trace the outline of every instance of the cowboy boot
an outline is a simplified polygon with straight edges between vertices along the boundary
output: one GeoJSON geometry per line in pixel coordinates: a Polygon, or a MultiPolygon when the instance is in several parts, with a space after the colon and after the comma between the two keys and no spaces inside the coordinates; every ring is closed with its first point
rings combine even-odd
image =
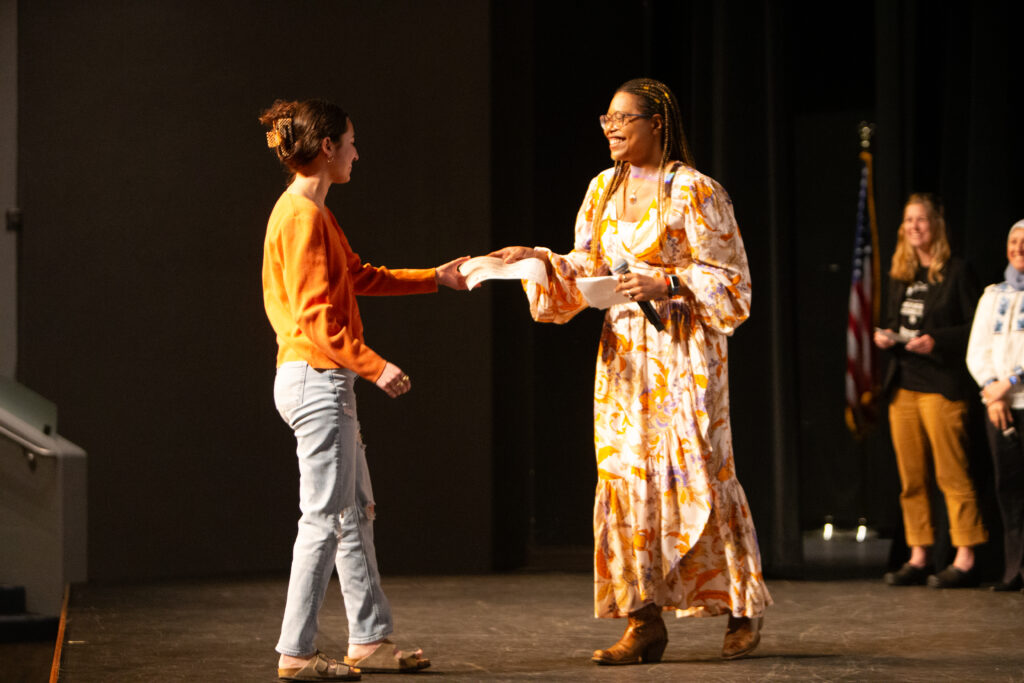
{"type": "Polygon", "coordinates": [[[662,619],[660,608],[654,604],[649,604],[641,609],[629,614],[628,625],[624,634],[617,643],[605,650],[595,650],[591,661],[605,665],[619,665],[656,662],[660,661],[668,640],[666,627],[662,619]]]}

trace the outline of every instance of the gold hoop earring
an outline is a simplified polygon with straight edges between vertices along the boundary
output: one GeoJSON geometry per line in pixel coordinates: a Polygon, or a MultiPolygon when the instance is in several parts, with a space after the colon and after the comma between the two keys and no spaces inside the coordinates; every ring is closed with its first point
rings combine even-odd
{"type": "Polygon", "coordinates": [[[329,156],[327,160],[328,165],[332,164],[333,162],[333,156],[329,156]]]}

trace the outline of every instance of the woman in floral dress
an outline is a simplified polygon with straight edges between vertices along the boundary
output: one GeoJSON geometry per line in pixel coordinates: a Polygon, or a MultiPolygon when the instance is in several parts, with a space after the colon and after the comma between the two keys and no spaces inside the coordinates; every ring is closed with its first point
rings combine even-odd
{"type": "Polygon", "coordinates": [[[562,256],[545,248],[507,247],[493,253],[508,262],[536,256],[547,264],[548,284],[524,282],[532,313],[536,321],[564,323],[587,306],[575,278],[616,274],[618,290],[635,302],[649,302],[665,329],[658,331],[635,303],[617,303],[608,309],[602,333],[595,379],[595,442],[598,476],[594,514],[595,552],[595,614],[599,617],[629,617],[627,632],[614,646],[593,653],[598,664],[628,664],[659,661],[668,641],[661,611],[675,610],[679,616],[730,615],[722,655],[733,659],[750,653],[759,643],[763,611],[772,602],[763,580],[759,552],[750,510],[734,469],[728,399],[727,337],[748,317],[751,291],[747,260],[728,194],[717,182],[693,169],[674,95],[662,82],[636,78],[619,88],[601,122],[615,166],[592,179],[576,221],[574,250],[562,256]]]}

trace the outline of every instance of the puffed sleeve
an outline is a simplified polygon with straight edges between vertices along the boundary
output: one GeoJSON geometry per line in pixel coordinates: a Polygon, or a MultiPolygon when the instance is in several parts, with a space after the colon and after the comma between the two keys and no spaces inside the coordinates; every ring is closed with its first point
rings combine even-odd
{"type": "Polygon", "coordinates": [[[976,309],[967,348],[966,363],[970,373],[978,385],[983,387],[989,380],[998,379],[992,353],[993,329],[993,311],[997,296],[994,285],[986,289],[979,302],[976,309]]]}
{"type": "Polygon", "coordinates": [[[539,283],[524,281],[524,287],[529,301],[532,318],[539,322],[565,323],[587,307],[587,303],[575,283],[576,277],[592,275],[608,275],[608,268],[602,261],[597,272],[591,273],[590,255],[596,209],[609,177],[607,171],[592,180],[577,215],[574,234],[574,249],[563,256],[546,249],[552,267],[548,271],[548,282],[546,287],[539,283]]]}
{"type": "Polygon", "coordinates": [[[674,183],[664,253],[666,273],[678,275],[686,290],[683,296],[700,321],[707,327],[728,335],[750,315],[751,285],[748,263],[741,236],[734,216],[732,202],[724,188],[711,178],[697,174],[681,174],[674,183]]]}

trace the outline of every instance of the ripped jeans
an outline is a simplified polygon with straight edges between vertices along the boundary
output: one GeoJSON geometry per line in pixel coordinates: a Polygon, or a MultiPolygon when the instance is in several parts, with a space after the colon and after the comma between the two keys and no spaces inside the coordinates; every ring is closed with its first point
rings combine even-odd
{"type": "Polygon", "coordinates": [[[295,543],[281,634],[276,650],[283,655],[304,656],[316,652],[315,640],[318,628],[318,616],[333,569],[336,566],[348,618],[350,643],[371,643],[389,635],[393,628],[390,606],[381,589],[373,538],[373,495],[357,418],[353,385],[357,374],[347,369],[316,370],[303,362],[290,362],[278,367],[274,390],[276,407],[296,435],[300,482],[300,516],[295,543]]]}

